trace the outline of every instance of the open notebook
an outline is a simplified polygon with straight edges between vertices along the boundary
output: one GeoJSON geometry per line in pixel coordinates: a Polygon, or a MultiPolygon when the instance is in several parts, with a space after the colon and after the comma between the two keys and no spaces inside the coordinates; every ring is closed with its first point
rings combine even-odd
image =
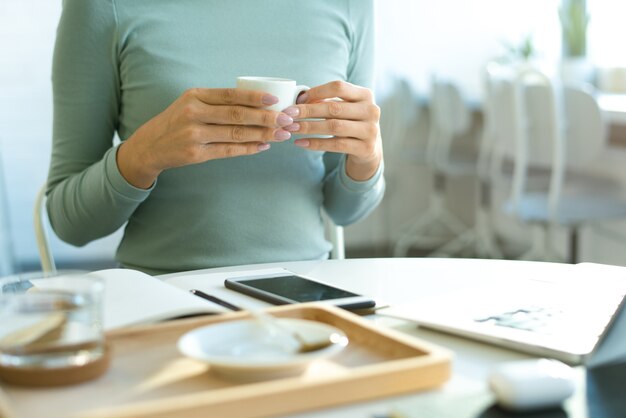
{"type": "MultiPolygon", "coordinates": [[[[104,328],[108,330],[126,326],[151,323],[183,316],[229,312],[226,308],[189,293],[189,289],[198,289],[224,299],[244,308],[257,308],[269,305],[229,290],[223,287],[223,279],[241,274],[241,272],[208,273],[173,277],[162,280],[139,271],[128,269],[109,269],[89,273],[104,280],[105,284],[104,307],[104,328]]],[[[283,273],[284,269],[249,270],[252,274],[276,273],[283,273]]]]}

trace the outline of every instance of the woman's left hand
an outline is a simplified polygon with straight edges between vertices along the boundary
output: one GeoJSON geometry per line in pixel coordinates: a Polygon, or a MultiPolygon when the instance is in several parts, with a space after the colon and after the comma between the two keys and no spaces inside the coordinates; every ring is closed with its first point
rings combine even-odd
{"type": "Polygon", "coordinates": [[[282,111],[298,121],[282,129],[301,135],[332,135],[332,138],[302,138],[295,141],[296,145],[310,150],[334,152],[347,154],[346,172],[349,177],[357,181],[365,181],[375,174],[382,160],[382,142],[379,129],[380,108],[374,103],[373,94],[369,89],[341,81],[335,81],[309,89],[299,97],[296,104],[282,111]],[[301,119],[320,118],[325,120],[317,121],[308,121],[301,119]]]}

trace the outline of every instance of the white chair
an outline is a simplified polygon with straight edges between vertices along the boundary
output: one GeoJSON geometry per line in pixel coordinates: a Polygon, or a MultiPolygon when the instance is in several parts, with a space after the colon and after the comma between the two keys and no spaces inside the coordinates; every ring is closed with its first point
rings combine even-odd
{"type": "Polygon", "coordinates": [[[558,85],[537,70],[527,69],[517,74],[513,85],[515,114],[517,122],[514,177],[510,197],[504,209],[523,223],[534,227],[534,238],[530,250],[522,255],[523,259],[558,261],[564,260],[555,246],[554,234],[557,228],[565,228],[569,235],[569,261],[575,263],[579,261],[578,247],[580,227],[591,223],[626,217],[626,200],[611,186],[611,182],[579,174],[568,183],[567,168],[580,168],[591,163],[601,150],[605,137],[605,127],[601,112],[591,92],[583,89],[558,85]],[[550,182],[548,187],[541,191],[529,191],[527,188],[529,161],[549,157],[551,163],[550,182]]]}
{"type": "MultiPolygon", "coordinates": [[[[484,126],[478,162],[478,175],[480,184],[478,200],[483,203],[478,206],[476,219],[477,239],[477,255],[486,258],[504,258],[503,249],[506,243],[498,239],[494,218],[500,208],[495,197],[501,189],[511,190],[515,177],[515,168],[516,148],[519,143],[518,138],[521,134],[521,123],[516,95],[515,79],[519,70],[517,67],[491,62],[485,66],[483,75],[484,89],[483,105],[484,126]]],[[[551,143],[537,138],[535,151],[529,159],[527,168],[525,186],[527,190],[544,190],[550,185],[551,151],[551,143]]],[[[543,240],[543,233],[535,231],[534,238],[543,240]]]]}
{"type": "Polygon", "coordinates": [[[16,264],[11,237],[10,222],[8,204],[6,197],[6,190],[4,178],[2,155],[1,148],[0,151],[0,276],[12,274],[16,272],[16,264]]]}
{"type": "Polygon", "coordinates": [[[386,183],[385,196],[381,203],[381,212],[384,216],[380,224],[383,232],[387,233],[391,242],[395,242],[397,237],[406,229],[394,222],[397,218],[396,211],[405,210],[397,205],[398,201],[406,199],[406,189],[414,185],[413,175],[409,173],[424,171],[430,167],[426,156],[426,142],[425,135],[421,135],[421,130],[425,128],[422,124],[423,120],[423,107],[417,94],[405,77],[393,76],[388,79],[388,83],[384,95],[380,97],[379,105],[381,110],[380,129],[384,143],[385,159],[387,163],[385,170],[385,179],[386,183]]]}
{"type": "Polygon", "coordinates": [[[335,259],[340,260],[345,259],[345,246],[344,231],[343,227],[335,225],[328,215],[322,210],[322,214],[324,222],[325,232],[328,238],[333,245],[330,255],[330,259],[335,259]]]}
{"type": "MultiPolygon", "coordinates": [[[[521,142],[519,138],[523,133],[519,105],[516,94],[516,79],[519,69],[512,66],[501,65],[496,63],[489,63],[486,69],[485,74],[489,88],[485,90],[489,98],[491,117],[492,143],[490,150],[487,172],[490,179],[492,194],[498,194],[499,190],[509,190],[509,198],[514,181],[519,181],[520,176],[515,177],[515,166],[514,162],[517,157],[517,148],[521,142]]],[[[552,145],[550,140],[546,140],[535,135],[532,148],[534,152],[528,159],[528,165],[525,177],[525,191],[542,191],[547,189],[550,183],[552,160],[552,145]]],[[[532,226],[532,248],[542,248],[545,235],[541,227],[532,226]]],[[[496,211],[501,208],[498,203],[494,201],[491,208],[496,211]]],[[[530,259],[534,256],[529,253],[530,259]]]]}
{"type": "Polygon", "coordinates": [[[483,76],[483,98],[482,115],[483,119],[482,134],[480,139],[476,167],[476,175],[478,180],[477,195],[475,199],[475,210],[474,225],[454,239],[435,251],[440,254],[454,254],[467,247],[473,247],[476,256],[480,258],[491,258],[500,259],[504,258],[497,241],[492,212],[492,191],[494,179],[492,165],[498,138],[498,110],[497,95],[494,91],[498,86],[493,81],[497,79],[498,74],[501,69],[499,65],[490,62],[485,68],[483,76]]]}
{"type": "Polygon", "coordinates": [[[54,258],[52,254],[47,232],[47,223],[48,221],[46,209],[46,185],[44,184],[37,193],[34,208],[34,231],[40,259],[41,268],[44,273],[56,273],[56,266],[54,258]]]}
{"type": "MultiPolygon", "coordinates": [[[[419,98],[407,79],[395,76],[391,78],[389,90],[379,103],[381,109],[380,128],[385,144],[385,155],[389,157],[389,161],[404,161],[412,163],[427,164],[425,148],[426,140],[422,144],[416,141],[414,131],[422,119],[422,109],[419,98]]],[[[385,177],[387,182],[386,195],[390,192],[389,187],[396,184],[389,175],[394,173],[393,167],[386,167],[385,177]]]]}
{"type": "Polygon", "coordinates": [[[450,255],[466,246],[467,238],[448,246],[443,245],[451,238],[460,237],[469,229],[447,206],[445,202],[446,183],[449,179],[474,176],[476,171],[476,157],[463,152],[455,152],[455,141],[469,132],[471,125],[471,115],[458,87],[450,81],[433,78],[430,102],[430,124],[427,148],[427,157],[432,169],[432,188],[426,212],[417,216],[405,230],[403,234],[397,241],[394,248],[394,256],[406,256],[411,248],[416,247],[434,249],[440,247],[432,255],[450,255]]]}
{"type": "MultiPolygon", "coordinates": [[[[56,273],[56,264],[53,256],[48,237],[48,220],[46,208],[46,185],[44,184],[37,193],[34,209],[34,226],[35,236],[39,254],[42,271],[46,273],[56,273]]],[[[336,226],[328,216],[323,213],[324,224],[326,233],[333,246],[330,256],[331,259],[345,259],[345,244],[343,227],[336,226]]]]}

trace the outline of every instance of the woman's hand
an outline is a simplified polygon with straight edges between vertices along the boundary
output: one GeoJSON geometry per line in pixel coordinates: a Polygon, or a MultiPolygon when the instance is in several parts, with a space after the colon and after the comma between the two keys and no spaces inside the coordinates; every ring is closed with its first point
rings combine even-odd
{"type": "Polygon", "coordinates": [[[275,96],[257,91],[234,89],[212,89],[195,88],[186,91],[164,111],[144,124],[119,147],[117,155],[117,163],[122,176],[131,184],[140,188],[149,188],[164,169],[204,162],[208,160],[255,154],[268,149],[270,146],[267,142],[288,140],[292,135],[281,127],[292,125],[294,119],[283,113],[267,110],[262,108],[279,102],[275,96]]]}
{"type": "Polygon", "coordinates": [[[305,121],[299,120],[291,126],[284,127],[290,132],[305,135],[333,135],[333,138],[303,138],[295,141],[296,145],[312,150],[336,152],[347,154],[346,169],[348,176],[357,181],[363,181],[372,177],[376,172],[382,160],[382,142],[379,130],[380,109],[374,102],[372,92],[368,89],[341,81],[334,81],[323,85],[312,88],[298,98],[298,104],[285,109],[284,113],[296,119],[323,118],[323,121],[305,121]],[[337,102],[336,97],[342,100],[337,102]]]}

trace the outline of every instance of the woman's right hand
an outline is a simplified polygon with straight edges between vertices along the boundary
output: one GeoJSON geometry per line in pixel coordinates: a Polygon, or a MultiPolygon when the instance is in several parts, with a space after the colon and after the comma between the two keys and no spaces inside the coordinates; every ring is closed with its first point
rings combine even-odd
{"type": "Polygon", "coordinates": [[[269,142],[284,141],[291,137],[291,133],[281,128],[293,124],[293,119],[284,113],[262,109],[278,102],[277,97],[258,91],[234,89],[213,89],[195,88],[186,91],[166,109],[143,125],[119,147],[117,154],[117,163],[122,176],[135,187],[146,189],[150,187],[162,171],[169,168],[204,162],[209,160],[255,154],[269,149],[269,142]]]}

